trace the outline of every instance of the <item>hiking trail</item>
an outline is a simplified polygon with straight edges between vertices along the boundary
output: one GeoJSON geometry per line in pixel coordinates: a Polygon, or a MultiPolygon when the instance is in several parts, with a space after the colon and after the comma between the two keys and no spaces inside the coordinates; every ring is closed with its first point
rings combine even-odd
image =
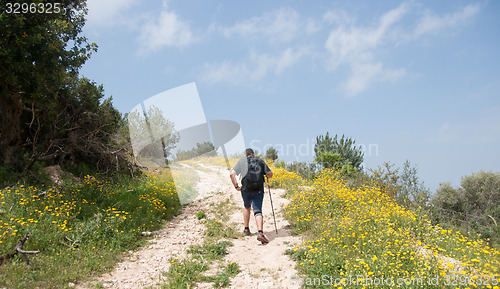
{"type": "MultiPolygon", "coordinates": [[[[227,248],[228,252],[224,260],[229,263],[234,261],[239,265],[240,271],[235,277],[231,278],[229,288],[300,288],[295,278],[298,274],[295,269],[295,264],[284,252],[300,242],[300,237],[292,236],[288,228],[289,223],[283,218],[282,211],[288,200],[282,197],[284,190],[280,189],[271,189],[278,233],[276,234],[267,185],[263,204],[264,222],[264,233],[270,242],[264,246],[257,240],[255,220],[252,213],[250,223],[251,236],[242,235],[243,225],[243,203],[240,192],[235,190],[229,178],[229,171],[225,168],[199,163],[187,165],[197,173],[199,179],[195,187],[198,193],[197,198],[193,202],[183,206],[182,213],[167,222],[163,228],[152,233],[152,237],[144,246],[133,252],[129,251],[124,261],[116,265],[112,271],[83,284],[77,284],[76,288],[93,288],[97,285],[107,288],[159,288],[166,283],[166,278],[162,273],[167,272],[170,266],[169,258],[185,258],[189,256],[185,253],[191,245],[203,244],[205,226],[194,214],[202,209],[212,218],[210,211],[214,205],[229,200],[230,204],[225,213],[229,215],[229,220],[225,222],[227,226],[233,226],[237,231],[237,239],[227,239],[234,244],[227,248]]],[[[191,288],[214,288],[212,283],[197,283],[191,288]]]]}

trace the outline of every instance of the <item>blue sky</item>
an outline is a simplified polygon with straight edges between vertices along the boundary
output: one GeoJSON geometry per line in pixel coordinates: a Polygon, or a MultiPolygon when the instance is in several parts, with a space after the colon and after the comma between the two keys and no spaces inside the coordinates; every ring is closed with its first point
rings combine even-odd
{"type": "Polygon", "coordinates": [[[89,12],[84,34],[100,48],[83,67],[81,74],[103,85],[107,96],[112,96],[115,106],[124,114],[143,101],[163,91],[192,82],[196,84],[207,119],[224,119],[239,122],[246,144],[262,151],[266,145],[273,145],[280,149],[280,158],[289,161],[309,161],[313,159],[315,137],[327,133],[350,136],[366,148],[364,167],[373,169],[387,161],[401,167],[406,159],[416,165],[421,179],[434,191],[442,181],[458,186],[462,176],[481,170],[500,171],[500,20],[500,3],[495,1],[216,1],[88,0],[89,12]]]}

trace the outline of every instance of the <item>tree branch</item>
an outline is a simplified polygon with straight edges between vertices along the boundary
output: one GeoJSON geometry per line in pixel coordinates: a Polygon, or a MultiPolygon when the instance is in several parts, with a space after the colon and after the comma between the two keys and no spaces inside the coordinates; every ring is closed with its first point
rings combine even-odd
{"type": "Polygon", "coordinates": [[[0,256],[0,264],[2,264],[7,260],[15,256],[15,254],[19,253],[23,254],[24,257],[27,264],[28,265],[30,265],[30,262],[28,256],[30,254],[38,255],[39,251],[27,251],[23,250],[23,247],[25,243],[29,238],[31,236],[30,233],[26,233],[26,234],[16,245],[12,251],[4,256],[0,256]]]}

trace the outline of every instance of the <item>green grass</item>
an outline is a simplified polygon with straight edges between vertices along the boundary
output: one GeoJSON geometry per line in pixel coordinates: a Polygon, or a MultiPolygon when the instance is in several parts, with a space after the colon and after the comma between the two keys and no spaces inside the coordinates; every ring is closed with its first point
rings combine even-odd
{"type": "Polygon", "coordinates": [[[198,220],[205,219],[207,217],[205,212],[203,210],[201,211],[196,212],[196,216],[198,220]]]}
{"type": "MultiPolygon", "coordinates": [[[[220,263],[227,253],[227,247],[234,245],[228,241],[219,241],[215,238],[207,238],[202,245],[191,245],[187,252],[190,256],[183,259],[170,259],[171,265],[168,272],[164,274],[167,278],[167,282],[161,288],[178,289],[189,288],[199,282],[205,282],[214,283],[214,288],[225,287],[229,286],[229,278],[235,276],[239,271],[239,267],[235,261],[219,268],[218,273],[212,276],[204,276],[202,273],[206,271],[216,262],[220,263]]],[[[208,227],[208,222],[204,224],[208,227]]]]}
{"type": "Polygon", "coordinates": [[[229,219],[230,213],[228,212],[233,212],[233,211],[238,209],[240,207],[238,207],[232,202],[230,197],[229,197],[224,200],[216,204],[212,207],[211,212],[214,214],[215,218],[223,222],[227,222],[229,219]]]}
{"type": "Polygon", "coordinates": [[[214,284],[213,286],[216,288],[224,287],[228,287],[230,282],[229,278],[236,276],[239,272],[239,266],[236,262],[232,262],[224,266],[222,266],[217,274],[213,276],[208,276],[202,277],[202,280],[206,282],[213,282],[214,284]]]}
{"type": "Polygon", "coordinates": [[[203,211],[197,213],[198,219],[204,219],[203,222],[206,227],[204,234],[210,239],[219,240],[217,239],[223,238],[232,239],[237,238],[238,234],[237,234],[233,224],[228,224],[229,217],[230,213],[237,207],[232,203],[230,197],[212,206],[210,212],[212,216],[213,214],[215,220],[208,218],[206,213],[203,211]],[[203,218],[199,217],[203,216],[203,218]]]}
{"type": "Polygon", "coordinates": [[[224,223],[217,220],[212,220],[208,219],[203,221],[204,222],[206,226],[205,235],[210,238],[214,239],[227,238],[235,238],[238,236],[237,235],[234,228],[226,225],[224,223]]]}
{"type": "Polygon", "coordinates": [[[198,260],[184,260],[170,259],[171,265],[168,272],[164,275],[168,278],[168,283],[164,284],[162,288],[176,289],[180,289],[189,288],[194,284],[201,279],[201,273],[209,268],[209,264],[207,262],[198,260]]]}
{"type": "Polygon", "coordinates": [[[32,236],[24,245],[24,250],[35,250],[41,252],[36,256],[30,255],[31,266],[26,265],[22,256],[15,256],[0,266],[0,287],[15,288],[57,288],[66,287],[68,283],[78,283],[111,269],[122,257],[122,252],[135,249],[144,243],[145,239],[140,232],[157,230],[161,227],[163,220],[167,220],[180,212],[180,205],[172,178],[168,173],[156,174],[147,174],[137,179],[107,179],[86,175],[80,184],[64,187],[25,186],[21,184],[0,191],[0,256],[7,254],[28,231],[32,236]]]}
{"type": "Polygon", "coordinates": [[[161,288],[176,289],[180,289],[189,288],[198,282],[213,283],[213,288],[228,287],[230,282],[229,278],[236,276],[239,271],[239,266],[235,261],[219,267],[218,273],[212,276],[204,276],[203,272],[209,269],[209,266],[213,263],[203,259],[203,254],[193,256],[194,259],[189,260],[187,259],[182,260],[172,259],[170,260],[171,266],[169,270],[165,275],[168,279],[168,283],[164,284],[161,288]]]}
{"type": "Polygon", "coordinates": [[[222,257],[227,254],[227,247],[232,245],[232,243],[228,241],[221,241],[216,243],[207,242],[201,245],[197,245],[191,246],[187,252],[193,255],[193,257],[201,257],[208,260],[216,260],[222,257]]]}
{"type": "Polygon", "coordinates": [[[228,219],[222,217],[221,209],[225,208],[226,216],[231,204],[230,198],[217,204],[212,208],[211,212],[217,220],[210,219],[204,211],[198,211],[196,214],[197,218],[202,221],[206,228],[204,233],[205,239],[201,245],[191,245],[187,252],[189,256],[183,259],[174,259],[170,260],[171,264],[169,271],[165,273],[167,280],[162,288],[182,289],[189,288],[199,282],[209,283],[213,283],[214,288],[226,287],[229,286],[230,278],[235,276],[239,271],[239,265],[235,262],[225,264],[222,260],[227,253],[227,247],[233,245],[232,242],[223,239],[236,238],[237,234],[233,228],[225,223],[228,219]],[[204,272],[218,264],[218,269],[216,274],[209,276],[204,275],[204,272]]]}

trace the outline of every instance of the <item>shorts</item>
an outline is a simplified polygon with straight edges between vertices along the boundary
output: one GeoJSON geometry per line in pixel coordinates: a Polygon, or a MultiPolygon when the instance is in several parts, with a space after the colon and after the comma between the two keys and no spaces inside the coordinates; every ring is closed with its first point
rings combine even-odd
{"type": "Polygon", "coordinates": [[[252,204],[253,210],[253,212],[258,211],[262,212],[262,206],[264,195],[263,191],[254,191],[252,192],[244,190],[241,190],[241,194],[243,199],[245,209],[246,208],[250,208],[252,204]]]}

